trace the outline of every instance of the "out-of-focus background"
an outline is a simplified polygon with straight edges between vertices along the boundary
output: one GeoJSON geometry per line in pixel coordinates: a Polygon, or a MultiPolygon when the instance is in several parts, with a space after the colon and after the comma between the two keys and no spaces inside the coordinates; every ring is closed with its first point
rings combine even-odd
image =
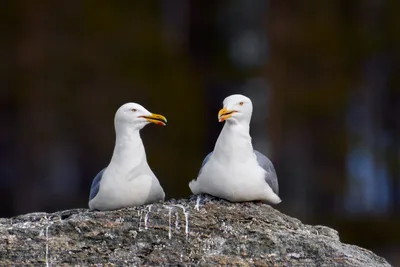
{"type": "Polygon", "coordinates": [[[342,241],[366,247],[385,257],[394,265],[400,264],[400,258],[396,254],[400,249],[400,117],[400,2],[395,0],[335,1],[297,1],[233,0],[227,1],[183,0],[103,2],[99,1],[15,1],[4,2],[0,11],[2,37],[0,43],[0,117],[1,121],[0,142],[0,213],[2,217],[37,211],[51,211],[87,207],[89,189],[92,179],[110,160],[114,144],[113,117],[120,104],[131,101],[141,103],[151,111],[165,115],[169,122],[167,127],[147,126],[142,132],[150,165],[170,198],[187,197],[190,193],[187,183],[196,176],[204,156],[212,149],[222,125],[217,122],[217,113],[224,98],[232,93],[241,93],[250,97],[255,105],[251,127],[254,146],[272,159],[279,177],[282,203],[275,208],[306,223],[328,225],[339,230],[342,241]]]}

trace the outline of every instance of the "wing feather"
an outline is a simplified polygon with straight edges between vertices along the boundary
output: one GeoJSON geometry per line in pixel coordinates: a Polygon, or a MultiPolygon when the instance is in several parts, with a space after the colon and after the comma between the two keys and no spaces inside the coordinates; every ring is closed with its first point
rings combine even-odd
{"type": "Polygon", "coordinates": [[[277,176],[275,169],[271,161],[265,155],[260,152],[256,150],[254,150],[255,155],[256,153],[258,163],[266,172],[265,176],[265,180],[271,188],[275,194],[279,195],[279,188],[277,176]]]}
{"type": "Polygon", "coordinates": [[[90,192],[89,201],[93,199],[98,194],[100,185],[100,182],[102,178],[104,172],[106,168],[105,168],[99,172],[94,179],[91,186],[90,192]]]}

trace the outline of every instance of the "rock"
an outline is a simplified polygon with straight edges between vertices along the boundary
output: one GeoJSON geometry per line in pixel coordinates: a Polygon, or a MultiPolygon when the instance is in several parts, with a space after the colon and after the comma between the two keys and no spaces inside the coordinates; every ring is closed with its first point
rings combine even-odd
{"type": "Polygon", "coordinates": [[[35,213],[18,216],[10,219],[0,219],[0,266],[129,266],[262,266],[360,266],[364,267],[391,266],[388,262],[371,252],[356,246],[341,243],[337,232],[329,227],[304,225],[298,220],[285,215],[265,204],[245,203],[232,203],[203,196],[198,206],[196,196],[190,200],[173,200],[146,206],[106,212],[93,212],[83,209],[68,210],[50,214],[44,213],[35,213]]]}

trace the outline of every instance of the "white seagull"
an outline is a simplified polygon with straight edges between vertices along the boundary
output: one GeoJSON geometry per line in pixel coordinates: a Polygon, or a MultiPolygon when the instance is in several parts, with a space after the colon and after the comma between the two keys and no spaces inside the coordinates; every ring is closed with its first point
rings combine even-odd
{"type": "Polygon", "coordinates": [[[136,206],[153,203],[165,199],[165,194],[158,180],[148,165],[144,146],[140,134],[140,130],[149,123],[154,123],[160,125],[166,125],[167,120],[164,116],[152,113],[139,104],[133,103],[126,103],[117,110],[114,121],[115,126],[116,140],[114,149],[111,161],[108,166],[98,173],[92,182],[89,199],[89,210],[113,210],[127,207],[136,206]]]}
{"type": "Polygon", "coordinates": [[[234,202],[255,201],[261,201],[265,203],[276,204],[280,203],[281,199],[278,195],[278,182],[276,173],[272,163],[266,156],[253,148],[249,132],[252,113],[253,108],[251,100],[245,96],[236,94],[226,97],[223,102],[223,107],[218,114],[218,118],[220,122],[226,121],[214,147],[214,151],[208,154],[204,160],[197,179],[190,182],[189,187],[194,195],[204,193],[234,202]]]}

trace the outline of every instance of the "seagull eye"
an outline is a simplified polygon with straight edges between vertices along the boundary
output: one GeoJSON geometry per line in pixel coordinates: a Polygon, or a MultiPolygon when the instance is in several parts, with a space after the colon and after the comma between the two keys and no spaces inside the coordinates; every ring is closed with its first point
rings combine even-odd
{"type": "Polygon", "coordinates": [[[244,102],[240,102],[239,105],[242,106],[244,105],[244,102]]]}
{"type": "Polygon", "coordinates": [[[133,112],[136,112],[138,110],[136,109],[132,109],[133,112]]]}

